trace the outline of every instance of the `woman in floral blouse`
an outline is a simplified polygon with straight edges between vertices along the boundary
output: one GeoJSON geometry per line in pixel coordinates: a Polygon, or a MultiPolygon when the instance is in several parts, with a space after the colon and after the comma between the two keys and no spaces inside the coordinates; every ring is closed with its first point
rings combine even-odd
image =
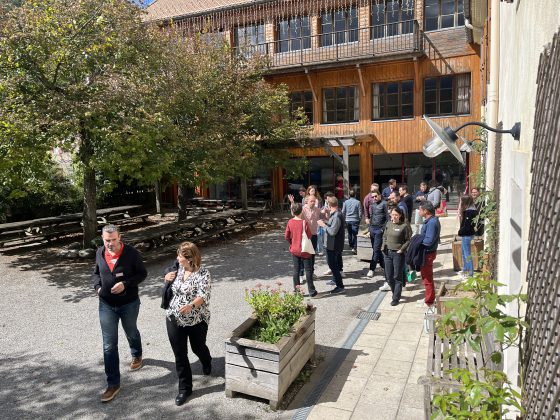
{"type": "Polygon", "coordinates": [[[190,242],[183,242],[177,250],[177,262],[174,266],[165,276],[165,282],[171,282],[172,296],[166,314],[167,318],[166,323],[169,340],[175,356],[177,374],[179,381],[179,391],[175,401],[176,405],[181,406],[192,393],[192,374],[188,357],[188,341],[190,341],[191,348],[201,362],[204,375],[211,375],[211,357],[206,342],[210,313],[209,309],[210,289],[210,275],[207,269],[201,266],[201,257],[200,252],[196,245],[190,242]]]}

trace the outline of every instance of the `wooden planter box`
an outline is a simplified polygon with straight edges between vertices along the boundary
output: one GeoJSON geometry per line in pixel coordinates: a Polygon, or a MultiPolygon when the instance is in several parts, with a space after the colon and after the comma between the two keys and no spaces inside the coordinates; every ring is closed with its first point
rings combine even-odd
{"type": "MultiPolygon", "coordinates": [[[[473,267],[475,271],[481,270],[483,261],[479,261],[479,256],[480,252],[484,249],[484,240],[480,237],[474,237],[471,243],[471,255],[473,263],[473,267]]],[[[462,237],[456,236],[452,244],[453,266],[454,271],[461,271],[463,268],[462,249],[462,237]]]]}
{"type": "Polygon", "coordinates": [[[225,362],[225,389],[227,397],[232,397],[237,392],[270,400],[270,407],[276,410],[284,394],[309,359],[314,355],[315,343],[315,315],[316,307],[308,309],[308,314],[304,316],[294,325],[292,334],[282,338],[275,344],[270,344],[243,338],[256,321],[254,317],[249,318],[233,331],[231,335],[225,342],[226,351],[225,362]]]}

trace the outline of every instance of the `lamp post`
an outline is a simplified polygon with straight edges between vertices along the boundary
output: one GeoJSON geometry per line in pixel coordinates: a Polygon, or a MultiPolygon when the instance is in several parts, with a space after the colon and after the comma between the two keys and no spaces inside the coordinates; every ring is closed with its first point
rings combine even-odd
{"type": "Polygon", "coordinates": [[[434,136],[424,144],[423,149],[424,155],[431,158],[435,157],[447,150],[451,152],[457,160],[465,166],[465,163],[460,150],[456,143],[458,137],[456,133],[465,127],[473,125],[480,126],[487,130],[497,133],[507,133],[512,135],[515,140],[519,140],[521,126],[520,122],[515,123],[513,127],[509,130],[505,130],[495,129],[485,124],[478,122],[469,122],[462,125],[455,129],[448,127],[443,128],[436,123],[424,114],[424,118],[434,133],[434,136]]]}

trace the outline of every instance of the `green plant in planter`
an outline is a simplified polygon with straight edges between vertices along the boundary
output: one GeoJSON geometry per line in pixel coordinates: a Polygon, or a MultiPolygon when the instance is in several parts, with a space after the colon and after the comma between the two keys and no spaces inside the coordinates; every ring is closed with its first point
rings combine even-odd
{"type": "MultiPolygon", "coordinates": [[[[529,326],[520,315],[512,316],[505,312],[506,305],[511,302],[516,302],[519,309],[521,302],[526,302],[526,294],[500,295],[495,290],[503,285],[491,279],[487,271],[467,279],[464,283],[458,285],[456,289],[471,292],[472,297],[465,297],[444,303],[449,310],[438,322],[438,332],[440,336],[449,338],[452,345],[450,352],[454,352],[458,346],[465,342],[476,352],[480,352],[483,338],[485,334],[493,333],[494,345],[489,360],[483,360],[484,380],[477,380],[469,370],[459,369],[450,370],[454,379],[460,382],[461,387],[453,392],[444,392],[433,397],[434,412],[431,419],[501,419],[508,411],[508,407],[514,407],[523,412],[521,404],[521,395],[514,389],[505,372],[491,369],[490,361],[498,366],[502,360],[503,351],[510,347],[517,347],[520,351],[520,360],[523,360],[522,346],[523,334],[529,326]]],[[[521,384],[523,372],[520,371],[521,384]]]]}
{"type": "Polygon", "coordinates": [[[246,300],[252,308],[257,321],[254,327],[250,329],[247,338],[273,344],[289,333],[293,325],[306,313],[307,309],[304,300],[303,292],[299,288],[295,293],[280,289],[282,283],[277,281],[278,288],[263,287],[259,282],[254,289],[250,290],[246,289],[246,300]]]}
{"type": "MultiPolygon", "coordinates": [[[[529,326],[522,318],[509,315],[504,312],[506,304],[517,300],[518,307],[521,302],[526,302],[526,294],[502,295],[495,293],[496,288],[504,285],[491,279],[488,273],[484,272],[469,278],[463,283],[459,284],[455,289],[474,293],[472,297],[466,297],[446,302],[445,305],[450,311],[442,317],[438,324],[438,331],[441,337],[448,336],[454,344],[460,344],[464,339],[474,351],[480,351],[482,336],[491,332],[494,333],[495,342],[499,344],[502,351],[510,347],[519,345],[523,331],[529,326]]],[[[493,363],[499,363],[501,359],[501,352],[495,352],[491,355],[493,363]]]]}
{"type": "Polygon", "coordinates": [[[431,420],[500,420],[510,411],[507,407],[515,407],[522,413],[521,396],[510,384],[504,372],[483,368],[485,381],[479,381],[473,378],[470,370],[460,369],[451,369],[453,379],[461,382],[462,386],[459,390],[434,396],[433,405],[438,409],[433,412],[431,420]]]}

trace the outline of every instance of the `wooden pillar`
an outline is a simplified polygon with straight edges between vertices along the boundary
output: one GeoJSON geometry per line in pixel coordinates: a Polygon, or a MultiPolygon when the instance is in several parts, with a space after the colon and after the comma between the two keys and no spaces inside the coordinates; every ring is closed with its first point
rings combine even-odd
{"type": "Polygon", "coordinates": [[[360,186],[361,198],[362,200],[369,191],[371,183],[373,182],[372,178],[371,155],[369,148],[369,143],[363,141],[360,145],[359,155],[360,169],[360,186]]]}
{"type": "Polygon", "coordinates": [[[419,59],[415,57],[413,60],[414,66],[414,89],[413,110],[413,114],[416,118],[417,114],[421,119],[423,112],[423,98],[422,79],[420,75],[420,66],[419,59]]]}
{"type": "Polygon", "coordinates": [[[285,196],[283,177],[283,171],[281,167],[273,169],[272,174],[272,198],[273,204],[279,204],[283,202],[284,194],[285,196]]]}
{"type": "Polygon", "coordinates": [[[343,148],[343,183],[344,197],[345,199],[349,197],[349,146],[345,145],[341,148],[343,148]]]}

